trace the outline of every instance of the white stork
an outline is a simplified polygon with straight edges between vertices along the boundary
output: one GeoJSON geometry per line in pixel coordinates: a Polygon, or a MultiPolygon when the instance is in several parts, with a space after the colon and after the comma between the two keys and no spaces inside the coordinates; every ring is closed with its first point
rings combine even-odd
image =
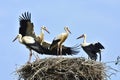
{"type": "Polygon", "coordinates": [[[42,26],[41,29],[40,35],[36,36],[36,41],[38,41],[42,46],[42,44],[44,41],[44,31],[45,31],[50,34],[50,33],[46,27],[44,26],[42,26]]]}
{"type": "Polygon", "coordinates": [[[101,62],[101,50],[105,48],[103,46],[100,42],[94,43],[87,43],[86,40],[86,34],[84,34],[82,35],[76,39],[83,38],[83,44],[82,42],[81,46],[83,49],[88,55],[91,59],[96,61],[97,57],[97,53],[99,53],[100,57],[99,59],[101,62]]]}
{"type": "Polygon", "coordinates": [[[58,56],[60,51],[60,55],[62,55],[62,45],[63,43],[67,38],[69,34],[70,33],[71,33],[69,29],[67,28],[69,27],[64,27],[65,32],[60,34],[56,37],[54,39],[50,47],[50,49],[51,49],[57,46],[57,52],[58,56]]]}
{"type": "Polygon", "coordinates": [[[39,53],[44,54],[46,53],[43,51],[48,51],[46,49],[39,44],[40,43],[35,40],[36,38],[36,36],[34,30],[34,26],[32,22],[31,21],[31,14],[28,12],[23,13],[25,14],[21,14],[23,15],[19,17],[20,26],[19,30],[19,34],[17,36],[13,41],[13,42],[17,39],[18,39],[20,43],[24,44],[30,51],[30,53],[28,62],[29,64],[32,56],[32,50],[33,50],[39,53]]]}

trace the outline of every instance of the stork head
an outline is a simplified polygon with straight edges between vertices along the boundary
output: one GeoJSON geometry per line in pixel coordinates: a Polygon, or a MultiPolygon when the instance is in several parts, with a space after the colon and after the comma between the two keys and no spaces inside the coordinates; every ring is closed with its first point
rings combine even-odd
{"type": "Polygon", "coordinates": [[[86,34],[82,34],[82,35],[77,38],[78,39],[87,37],[86,36],[86,34]]]}
{"type": "Polygon", "coordinates": [[[65,26],[64,29],[65,31],[70,33],[71,35],[71,32],[67,26],[65,26]]]}
{"type": "Polygon", "coordinates": [[[22,35],[20,34],[18,34],[12,42],[13,42],[17,39],[23,38],[22,37],[22,35]]]}
{"type": "Polygon", "coordinates": [[[46,31],[46,32],[50,34],[50,33],[46,27],[44,26],[43,26],[40,28],[46,31]]]}

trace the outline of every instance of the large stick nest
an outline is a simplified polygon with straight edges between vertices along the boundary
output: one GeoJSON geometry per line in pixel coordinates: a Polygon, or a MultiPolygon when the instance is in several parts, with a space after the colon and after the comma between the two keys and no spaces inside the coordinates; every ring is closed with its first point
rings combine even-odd
{"type": "Polygon", "coordinates": [[[17,71],[18,76],[19,74],[19,80],[104,80],[105,78],[105,72],[104,68],[105,69],[104,65],[100,62],[93,61],[91,60],[87,60],[83,58],[68,58],[59,57],[55,58],[47,58],[39,60],[40,61],[35,61],[30,64],[26,64],[21,67],[17,71]]]}

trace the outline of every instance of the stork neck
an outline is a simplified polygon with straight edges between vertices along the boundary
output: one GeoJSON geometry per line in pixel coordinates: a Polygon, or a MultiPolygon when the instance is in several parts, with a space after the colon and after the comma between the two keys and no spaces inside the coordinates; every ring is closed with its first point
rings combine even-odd
{"type": "Polygon", "coordinates": [[[41,27],[41,33],[44,33],[44,31],[41,27]]]}
{"type": "Polygon", "coordinates": [[[18,39],[20,43],[23,43],[22,38],[23,37],[19,37],[18,39]]]}
{"type": "Polygon", "coordinates": [[[84,36],[83,43],[86,43],[86,36],[84,36]]]}
{"type": "Polygon", "coordinates": [[[42,28],[41,31],[40,35],[41,39],[44,39],[44,30],[42,28]]]}

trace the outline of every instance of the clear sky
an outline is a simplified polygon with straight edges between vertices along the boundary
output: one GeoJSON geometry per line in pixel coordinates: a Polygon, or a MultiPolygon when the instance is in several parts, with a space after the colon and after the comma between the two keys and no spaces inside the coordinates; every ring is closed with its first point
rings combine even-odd
{"type": "MultiPolygon", "coordinates": [[[[45,40],[49,41],[51,42],[54,37],[60,33],[64,32],[64,26],[69,26],[70,29],[72,33],[65,42],[64,44],[67,46],[73,46],[73,45],[82,43],[82,39],[80,40],[76,40],[77,37],[84,33],[88,34],[87,35],[87,42],[94,42],[98,41],[102,43],[105,47],[105,49],[102,53],[102,62],[107,62],[116,60],[116,56],[120,56],[120,46],[119,48],[120,42],[120,35],[119,37],[120,31],[120,0],[58,0],[9,0],[1,0],[0,3],[0,37],[1,35],[0,42],[1,46],[0,47],[1,51],[0,60],[0,79],[3,80],[17,80],[17,76],[15,74],[14,76],[14,71],[22,65],[26,63],[28,59],[29,54],[29,50],[23,45],[22,45],[17,41],[13,43],[12,41],[18,33],[19,25],[19,21],[18,19],[20,15],[26,11],[27,11],[31,12],[32,16],[32,23],[33,21],[36,34],[40,34],[40,28],[43,24],[47,27],[51,34],[49,34],[45,33],[45,40]]],[[[84,51],[80,48],[80,53],[75,56],[80,57],[84,57],[88,58],[84,51]]],[[[119,80],[120,78],[120,73],[116,73],[118,74],[116,75],[111,76],[111,80],[119,80]]],[[[112,64],[107,64],[114,68],[120,69],[119,66],[115,66],[114,63],[110,63],[112,64]]],[[[42,58],[48,57],[50,56],[39,55],[41,59],[42,58]]]]}

